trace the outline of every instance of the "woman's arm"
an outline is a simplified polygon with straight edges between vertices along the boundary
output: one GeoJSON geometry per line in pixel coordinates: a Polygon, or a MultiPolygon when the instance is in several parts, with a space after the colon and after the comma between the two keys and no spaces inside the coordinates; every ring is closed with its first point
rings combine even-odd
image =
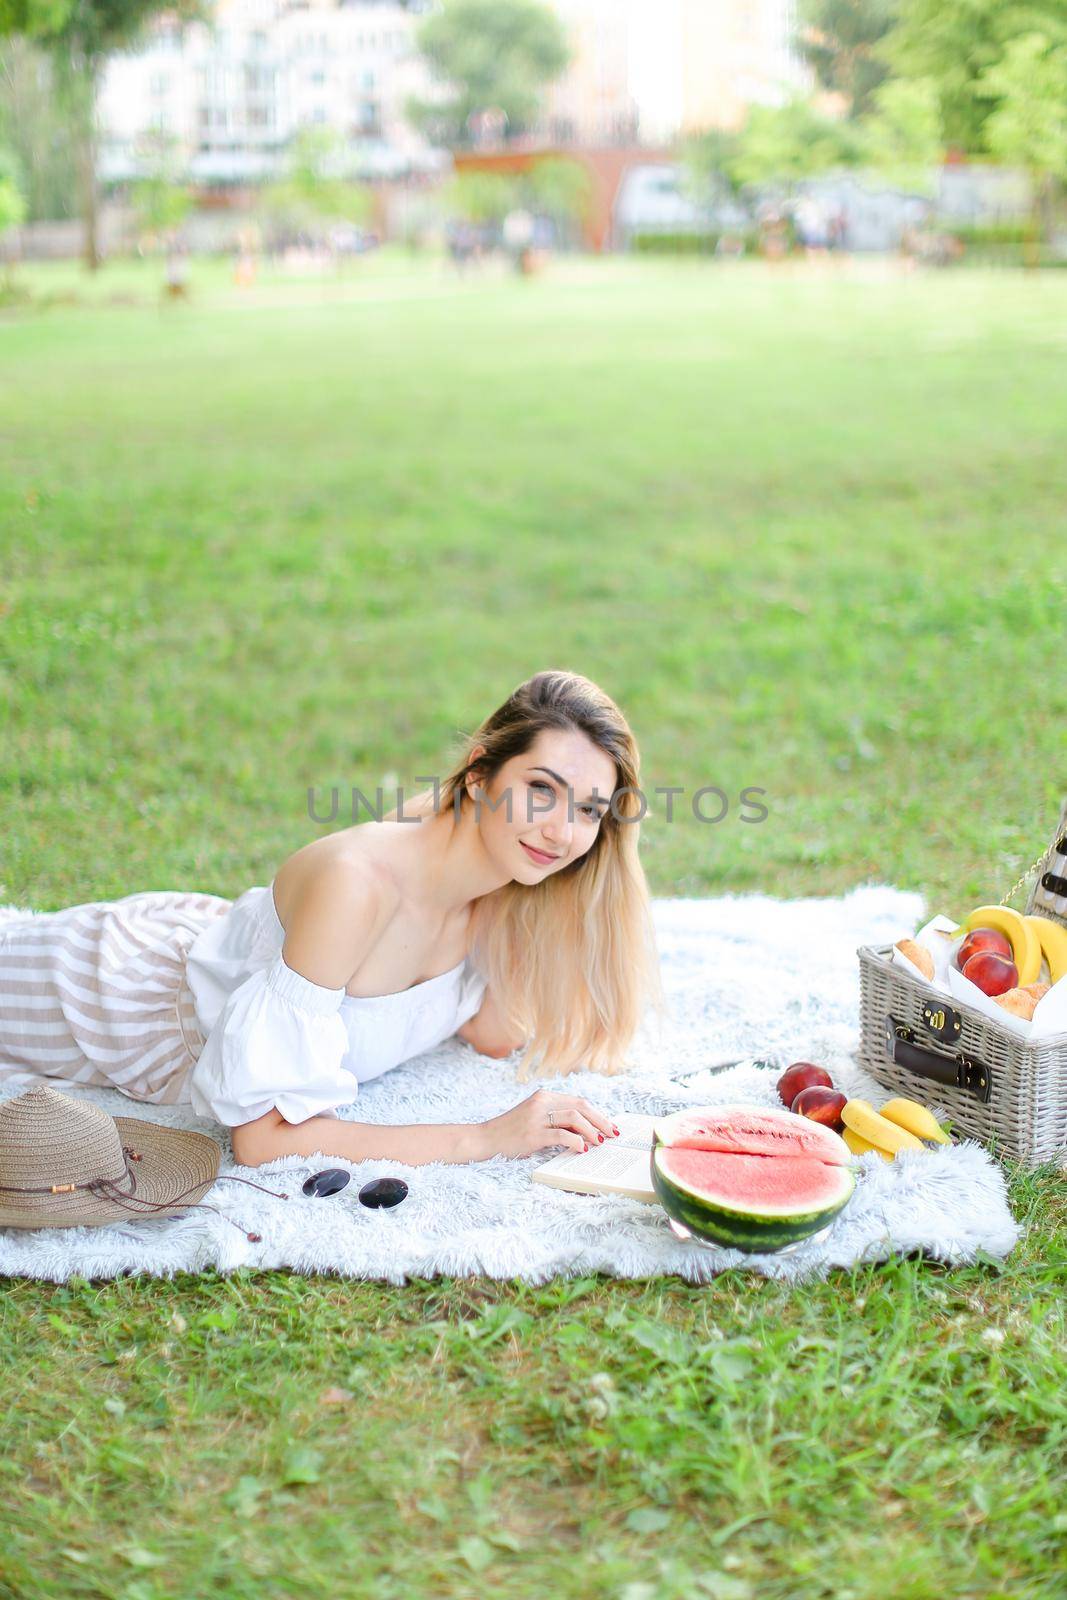
{"type": "Polygon", "coordinates": [[[501,1059],[526,1043],[525,1038],[509,1036],[504,1024],[504,1020],[495,1006],[491,989],[486,987],[480,1009],[457,1030],[457,1035],[480,1053],[496,1059],[501,1059]]]}
{"type": "Polygon", "coordinates": [[[508,1111],[483,1123],[383,1126],[350,1122],[326,1116],[314,1116],[298,1124],[289,1124],[276,1110],[231,1130],[234,1156],[241,1165],[257,1166],[281,1156],[318,1154],[341,1157],[354,1163],[369,1159],[393,1160],[414,1166],[432,1162],[461,1163],[488,1159],[497,1154],[522,1157],[556,1146],[579,1152],[618,1134],[613,1122],[581,1097],[539,1089],[508,1111]]]}
{"type": "Polygon", "coordinates": [[[281,1156],[321,1154],[341,1157],[354,1163],[370,1159],[392,1159],[412,1166],[432,1162],[461,1163],[482,1160],[494,1153],[485,1134],[489,1124],[442,1124],[387,1126],[351,1122],[328,1116],[314,1116],[298,1124],[288,1123],[276,1109],[253,1121],[230,1129],[234,1159],[243,1166],[257,1166],[281,1156]]]}

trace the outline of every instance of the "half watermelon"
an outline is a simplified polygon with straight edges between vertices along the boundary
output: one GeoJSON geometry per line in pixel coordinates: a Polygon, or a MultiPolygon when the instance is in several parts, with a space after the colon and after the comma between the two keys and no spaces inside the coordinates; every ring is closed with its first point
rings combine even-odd
{"type": "Polygon", "coordinates": [[[853,1158],[843,1140],[830,1129],[786,1112],[754,1107],[712,1107],[677,1113],[655,1125],[651,1155],[651,1180],[666,1213],[700,1239],[748,1252],[771,1253],[798,1242],[823,1229],[849,1203],[855,1184],[853,1158]]]}
{"type": "Polygon", "coordinates": [[[853,1157],[842,1137],[829,1127],[781,1108],[740,1105],[688,1108],[658,1120],[653,1127],[653,1144],[660,1143],[673,1147],[741,1154],[807,1156],[832,1164],[846,1166],[852,1163],[853,1157]]]}

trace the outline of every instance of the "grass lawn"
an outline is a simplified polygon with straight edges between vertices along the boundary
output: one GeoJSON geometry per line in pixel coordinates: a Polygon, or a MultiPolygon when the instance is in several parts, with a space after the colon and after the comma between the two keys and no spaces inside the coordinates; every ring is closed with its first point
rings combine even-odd
{"type": "MultiPolygon", "coordinates": [[[[116,265],[76,302],[0,315],[0,899],[45,909],[157,887],[238,894],[314,835],[306,791],[415,787],[522,677],[547,665],[585,671],[618,699],[638,734],[650,807],[641,847],[654,894],[832,894],[866,881],[918,889],[949,914],[1001,895],[1051,837],[1065,772],[1067,275],[893,274],[858,266],[838,274],[644,262],[564,264],[537,280],[456,280],[438,265],[381,259],[336,284],[271,278],[241,295],[223,267],[194,265],[191,304],[160,311],[158,266],[116,265]],[[653,786],[722,787],[732,808],[717,827],[666,812],[653,786]],[[766,824],[738,823],[743,787],[765,789],[766,824]]],[[[141,1599],[577,1595],[595,1600],[907,1600],[1061,1596],[1066,1537],[1063,1178],[1009,1172],[1026,1239],[1008,1261],[952,1271],[906,1258],[796,1290],[730,1272],[708,1287],[585,1278],[536,1287],[444,1280],[393,1287],[267,1272],[66,1286],[3,1281],[0,1596],[141,1599]]],[[[78,287],[72,268],[24,272],[41,294],[78,287]]]]}

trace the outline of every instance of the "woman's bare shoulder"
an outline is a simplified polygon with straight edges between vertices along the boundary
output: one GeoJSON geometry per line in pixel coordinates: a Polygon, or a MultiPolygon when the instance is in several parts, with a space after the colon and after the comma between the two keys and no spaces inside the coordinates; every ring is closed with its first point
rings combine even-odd
{"type": "Polygon", "coordinates": [[[287,965],[313,982],[331,988],[346,986],[362,966],[390,924],[394,914],[388,885],[361,863],[337,859],[308,874],[290,911],[281,954],[287,965]]]}
{"type": "Polygon", "coordinates": [[[399,890],[387,853],[378,839],[368,836],[375,824],[362,824],[313,841],[294,852],[276,871],[273,882],[275,907],[282,925],[287,928],[294,906],[312,896],[319,898],[326,894],[332,902],[343,907],[350,899],[354,905],[371,893],[380,908],[392,910],[399,890]]]}

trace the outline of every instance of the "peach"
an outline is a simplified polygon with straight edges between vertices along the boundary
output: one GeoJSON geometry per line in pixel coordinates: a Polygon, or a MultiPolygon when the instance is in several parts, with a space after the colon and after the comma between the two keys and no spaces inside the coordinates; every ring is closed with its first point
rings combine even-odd
{"type": "Polygon", "coordinates": [[[1019,978],[1017,967],[1013,961],[993,951],[985,950],[972,955],[962,970],[965,978],[972,982],[988,996],[996,997],[1018,986],[1019,978]]]}
{"type": "Polygon", "coordinates": [[[777,1082],[777,1091],[784,1105],[791,1108],[793,1102],[801,1090],[811,1087],[833,1088],[831,1076],[821,1066],[808,1062],[796,1062],[790,1066],[777,1082]]]}
{"type": "Polygon", "coordinates": [[[1011,960],[1015,959],[1013,948],[1007,937],[998,930],[986,927],[980,927],[973,930],[965,937],[958,950],[956,957],[957,967],[962,971],[971,956],[981,951],[991,951],[1011,960]]]}
{"type": "Polygon", "coordinates": [[[837,1131],[842,1127],[841,1114],[847,1102],[847,1096],[833,1089],[820,1086],[812,1086],[801,1091],[792,1102],[791,1111],[828,1126],[837,1131]]]}

